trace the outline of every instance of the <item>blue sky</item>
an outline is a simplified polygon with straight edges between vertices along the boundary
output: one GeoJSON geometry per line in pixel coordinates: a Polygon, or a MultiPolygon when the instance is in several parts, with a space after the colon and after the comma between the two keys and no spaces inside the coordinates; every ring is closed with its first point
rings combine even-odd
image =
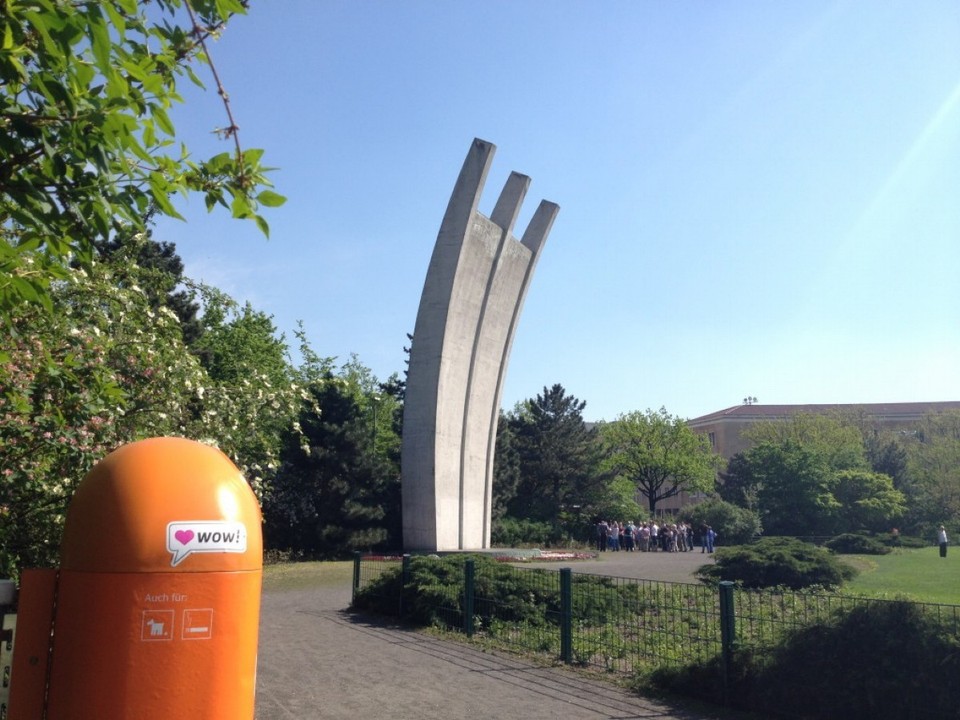
{"type": "MultiPolygon", "coordinates": [[[[498,146],[480,210],[489,213],[511,170],[529,175],[533,181],[515,231],[519,236],[541,198],[561,205],[532,282],[515,339],[503,400],[506,409],[556,383],[587,403],[584,416],[593,421],[651,407],[691,418],[739,403],[749,394],[763,403],[839,403],[959,400],[960,381],[960,4],[952,0],[834,2],[485,0],[476,2],[255,0],[248,16],[235,20],[211,50],[248,147],[262,147],[286,206],[267,212],[272,237],[266,241],[253,225],[206,212],[199,197],[180,204],[188,222],[162,221],[154,237],[175,242],[190,277],[207,281],[270,315],[289,339],[301,319],[316,352],[345,360],[353,352],[382,379],[402,370],[407,332],[412,332],[429,258],[454,181],[474,136],[498,146]]],[[[173,114],[179,132],[197,156],[223,150],[210,130],[227,124],[215,94],[184,89],[186,103],[173,114]]]]}

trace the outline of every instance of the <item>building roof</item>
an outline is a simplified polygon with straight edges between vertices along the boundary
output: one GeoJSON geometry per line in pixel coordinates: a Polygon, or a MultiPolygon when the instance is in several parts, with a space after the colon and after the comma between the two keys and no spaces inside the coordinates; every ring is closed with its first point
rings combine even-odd
{"type": "Polygon", "coordinates": [[[906,419],[921,418],[929,414],[955,410],[960,411],[960,401],[943,401],[938,402],[888,403],[778,405],[742,404],[689,420],[687,424],[692,427],[702,426],[724,421],[749,422],[764,420],[781,419],[802,413],[813,414],[837,414],[862,413],[870,417],[906,419]]]}

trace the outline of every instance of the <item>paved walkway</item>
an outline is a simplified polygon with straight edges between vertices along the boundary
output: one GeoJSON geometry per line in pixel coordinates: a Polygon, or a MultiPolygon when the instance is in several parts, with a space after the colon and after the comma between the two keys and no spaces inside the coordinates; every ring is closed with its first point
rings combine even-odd
{"type": "MultiPolygon", "coordinates": [[[[702,720],[729,716],[692,713],[634,695],[570,669],[538,666],[507,654],[485,652],[462,643],[447,641],[346,612],[350,598],[349,585],[313,589],[264,592],[262,609],[256,720],[312,720],[316,718],[413,718],[427,720],[520,718],[524,720],[555,719],[587,720],[645,718],[664,720],[702,720]]],[[[644,568],[671,558],[622,553],[623,557],[586,564],[571,564],[578,572],[606,566],[609,575],[623,575],[623,568],[644,568]]],[[[675,556],[671,559],[688,565],[693,560],[675,556]]]]}
{"type": "Polygon", "coordinates": [[[714,563],[714,554],[702,553],[698,548],[688,552],[605,552],[600,554],[596,560],[577,561],[568,563],[552,561],[548,563],[525,563],[524,566],[557,568],[562,567],[571,567],[575,573],[601,574],[618,577],[680,583],[696,583],[694,573],[701,565],[714,563]]]}

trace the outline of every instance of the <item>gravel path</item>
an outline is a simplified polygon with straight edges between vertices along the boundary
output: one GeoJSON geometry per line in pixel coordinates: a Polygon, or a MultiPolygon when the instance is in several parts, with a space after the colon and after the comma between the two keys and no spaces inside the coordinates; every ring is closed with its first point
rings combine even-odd
{"type": "MultiPolygon", "coordinates": [[[[506,654],[486,652],[459,642],[443,640],[371,618],[346,613],[350,598],[349,582],[305,590],[265,590],[261,614],[256,720],[311,720],[315,718],[413,718],[427,720],[521,718],[528,720],[564,718],[586,720],[644,718],[663,720],[702,720],[730,716],[693,713],[636,696],[567,668],[542,667],[506,654]]],[[[644,577],[654,570],[673,575],[686,567],[684,578],[690,582],[690,568],[703,562],[689,557],[700,552],[670,555],[623,553],[607,553],[599,560],[568,564],[577,572],[594,572],[625,577],[644,577]]]]}

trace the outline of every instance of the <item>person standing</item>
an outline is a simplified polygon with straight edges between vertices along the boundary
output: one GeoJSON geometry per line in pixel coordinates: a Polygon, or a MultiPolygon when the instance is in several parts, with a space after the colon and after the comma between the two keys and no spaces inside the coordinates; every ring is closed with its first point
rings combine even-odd
{"type": "Polygon", "coordinates": [[[706,532],[706,543],[707,553],[713,553],[715,544],[716,534],[711,526],[707,525],[706,532]]]}
{"type": "Polygon", "coordinates": [[[938,533],[938,540],[940,557],[945,558],[947,555],[948,536],[944,525],[940,525],[938,533]]]}
{"type": "Polygon", "coordinates": [[[607,540],[608,530],[608,525],[606,521],[601,519],[597,524],[596,534],[597,544],[597,549],[600,553],[606,551],[608,539],[607,540]]]}
{"type": "Polygon", "coordinates": [[[649,524],[645,522],[641,526],[638,532],[639,534],[640,550],[643,552],[649,552],[650,530],[649,524]]]}

